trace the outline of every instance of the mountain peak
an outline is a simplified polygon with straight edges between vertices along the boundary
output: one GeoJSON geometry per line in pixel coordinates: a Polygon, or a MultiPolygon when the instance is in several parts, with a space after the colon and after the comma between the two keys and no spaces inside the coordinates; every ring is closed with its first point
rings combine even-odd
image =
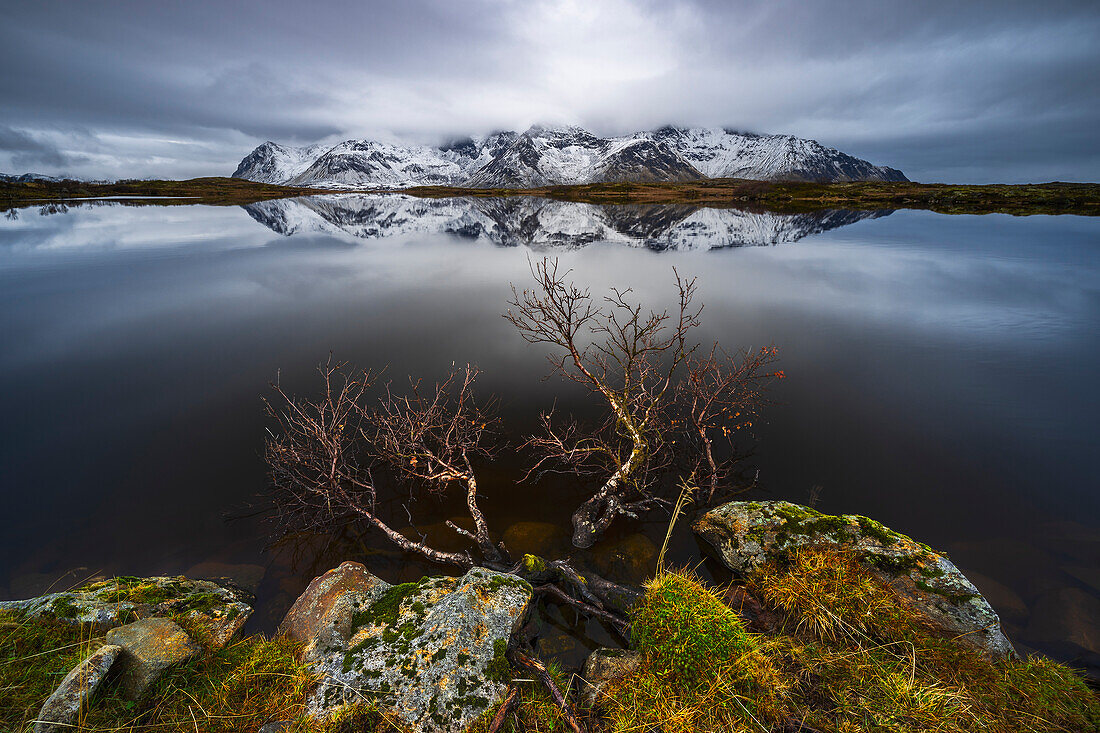
{"type": "Polygon", "coordinates": [[[268,183],[348,188],[399,188],[414,185],[458,185],[474,187],[530,187],[600,182],[693,180],[701,177],[815,181],[819,182],[864,180],[907,181],[901,171],[875,165],[810,140],[787,135],[762,135],[725,129],[691,128],[667,125],[653,131],[603,139],[576,125],[535,124],[522,133],[496,132],[484,137],[459,138],[440,146],[398,145],[368,140],[348,140],[334,146],[318,145],[297,148],[266,141],[242,160],[233,176],[268,183]]]}

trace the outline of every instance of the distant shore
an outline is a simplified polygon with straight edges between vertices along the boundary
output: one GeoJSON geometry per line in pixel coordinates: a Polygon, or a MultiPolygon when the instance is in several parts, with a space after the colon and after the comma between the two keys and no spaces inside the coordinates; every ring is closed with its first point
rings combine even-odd
{"type": "Polygon", "coordinates": [[[773,182],[736,179],[712,179],[680,183],[601,183],[516,189],[481,189],[444,186],[429,186],[371,191],[289,187],[223,177],[206,177],[180,181],[146,180],[101,184],[70,181],[0,182],[0,211],[40,203],[72,199],[114,197],[157,197],[156,204],[171,205],[198,203],[212,205],[238,205],[279,198],[340,194],[403,194],[426,198],[533,196],[573,202],[606,205],[680,205],[750,209],[783,213],[800,213],[832,209],[876,210],[893,209],[923,209],[945,214],[1100,215],[1100,183],[1072,183],[965,185],[888,182],[813,183],[803,182],[773,182]]]}

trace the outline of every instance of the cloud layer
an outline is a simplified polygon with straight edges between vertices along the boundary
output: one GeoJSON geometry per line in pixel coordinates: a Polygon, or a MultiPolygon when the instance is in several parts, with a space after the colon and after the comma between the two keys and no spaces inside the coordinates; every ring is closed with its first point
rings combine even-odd
{"type": "Polygon", "coordinates": [[[809,137],[872,161],[899,167],[915,179],[955,181],[1100,180],[1100,43],[1100,5],[1094,2],[992,3],[870,1],[805,4],[791,0],[720,2],[517,0],[292,3],[278,2],[190,2],[8,3],[0,33],[0,146],[0,171],[66,173],[87,177],[146,176],[169,177],[227,174],[252,147],[266,139],[295,143],[367,137],[435,142],[454,136],[544,122],[578,123],[600,133],[620,133],[670,123],[725,126],[809,137]]]}

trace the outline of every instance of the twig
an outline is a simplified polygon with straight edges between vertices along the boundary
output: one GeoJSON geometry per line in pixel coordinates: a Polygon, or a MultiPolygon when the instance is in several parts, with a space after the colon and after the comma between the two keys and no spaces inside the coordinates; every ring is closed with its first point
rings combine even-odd
{"type": "Polygon", "coordinates": [[[510,685],[506,697],[492,720],[487,733],[497,733],[503,724],[508,713],[516,701],[518,694],[518,688],[514,685],[510,685]]]}
{"type": "Polygon", "coordinates": [[[518,651],[514,651],[510,654],[515,663],[531,671],[547,689],[554,701],[559,707],[566,722],[575,733],[587,733],[573,711],[571,706],[551,678],[545,665],[538,660],[528,656],[518,651]]]}

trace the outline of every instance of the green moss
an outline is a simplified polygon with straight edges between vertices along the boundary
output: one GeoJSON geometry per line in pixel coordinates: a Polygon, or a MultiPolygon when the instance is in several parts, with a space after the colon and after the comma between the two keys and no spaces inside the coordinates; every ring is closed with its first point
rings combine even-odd
{"type": "Polygon", "coordinates": [[[855,539],[848,519],[840,516],[825,515],[810,508],[784,502],[773,506],[772,513],[783,521],[777,528],[759,528],[749,531],[748,536],[763,542],[769,532],[774,532],[776,543],[781,547],[788,544],[792,536],[809,536],[813,537],[826,535],[840,542],[849,542],[855,539]]]}
{"type": "Polygon", "coordinates": [[[715,665],[723,660],[739,657],[753,650],[753,643],[736,614],[695,580],[681,574],[665,574],[651,583],[647,593],[632,614],[632,643],[659,669],[666,683],[682,690],[692,690],[700,679],[712,677],[716,670],[715,665]]]}
{"type": "Polygon", "coordinates": [[[55,617],[61,619],[73,619],[80,615],[81,609],[72,599],[70,596],[60,596],[52,601],[50,605],[50,613],[55,617]]]}
{"type": "Polygon", "coordinates": [[[354,613],[352,619],[352,628],[356,629],[364,626],[381,624],[390,625],[395,624],[399,615],[401,604],[408,598],[416,594],[421,588],[421,583],[406,583],[393,586],[383,593],[378,600],[365,609],[354,613]]]}
{"type": "Polygon", "coordinates": [[[532,586],[526,581],[514,575],[503,573],[492,575],[488,582],[488,590],[495,593],[503,588],[515,588],[525,592],[532,592],[532,586]]]}
{"type": "Polygon", "coordinates": [[[513,676],[513,669],[506,656],[508,642],[503,639],[495,639],[493,643],[493,656],[485,668],[485,677],[490,680],[503,683],[510,681],[513,676]]]}
{"type": "Polygon", "coordinates": [[[185,608],[189,610],[194,610],[202,612],[209,612],[214,606],[222,604],[222,599],[218,594],[210,592],[204,593],[193,594],[186,599],[185,608]]]}
{"type": "Polygon", "coordinates": [[[115,579],[112,587],[99,593],[100,600],[110,603],[130,602],[128,603],[155,605],[181,596],[185,590],[179,582],[170,582],[163,585],[130,576],[124,576],[115,579]]]}
{"type": "Polygon", "coordinates": [[[867,552],[862,555],[862,560],[869,565],[891,574],[896,575],[909,573],[918,568],[920,564],[916,557],[904,555],[896,556],[887,555],[871,552],[867,552]]]}
{"type": "Polygon", "coordinates": [[[954,605],[960,605],[978,597],[976,594],[961,592],[957,593],[935,587],[920,579],[915,579],[914,583],[917,587],[929,593],[941,596],[954,605]]]}
{"type": "Polygon", "coordinates": [[[444,659],[447,653],[446,648],[439,648],[431,657],[431,662],[438,662],[444,659]]]}
{"type": "Polygon", "coordinates": [[[860,528],[863,535],[874,539],[884,546],[889,546],[894,544],[898,541],[898,536],[879,522],[866,517],[857,515],[855,518],[860,528]]]}

